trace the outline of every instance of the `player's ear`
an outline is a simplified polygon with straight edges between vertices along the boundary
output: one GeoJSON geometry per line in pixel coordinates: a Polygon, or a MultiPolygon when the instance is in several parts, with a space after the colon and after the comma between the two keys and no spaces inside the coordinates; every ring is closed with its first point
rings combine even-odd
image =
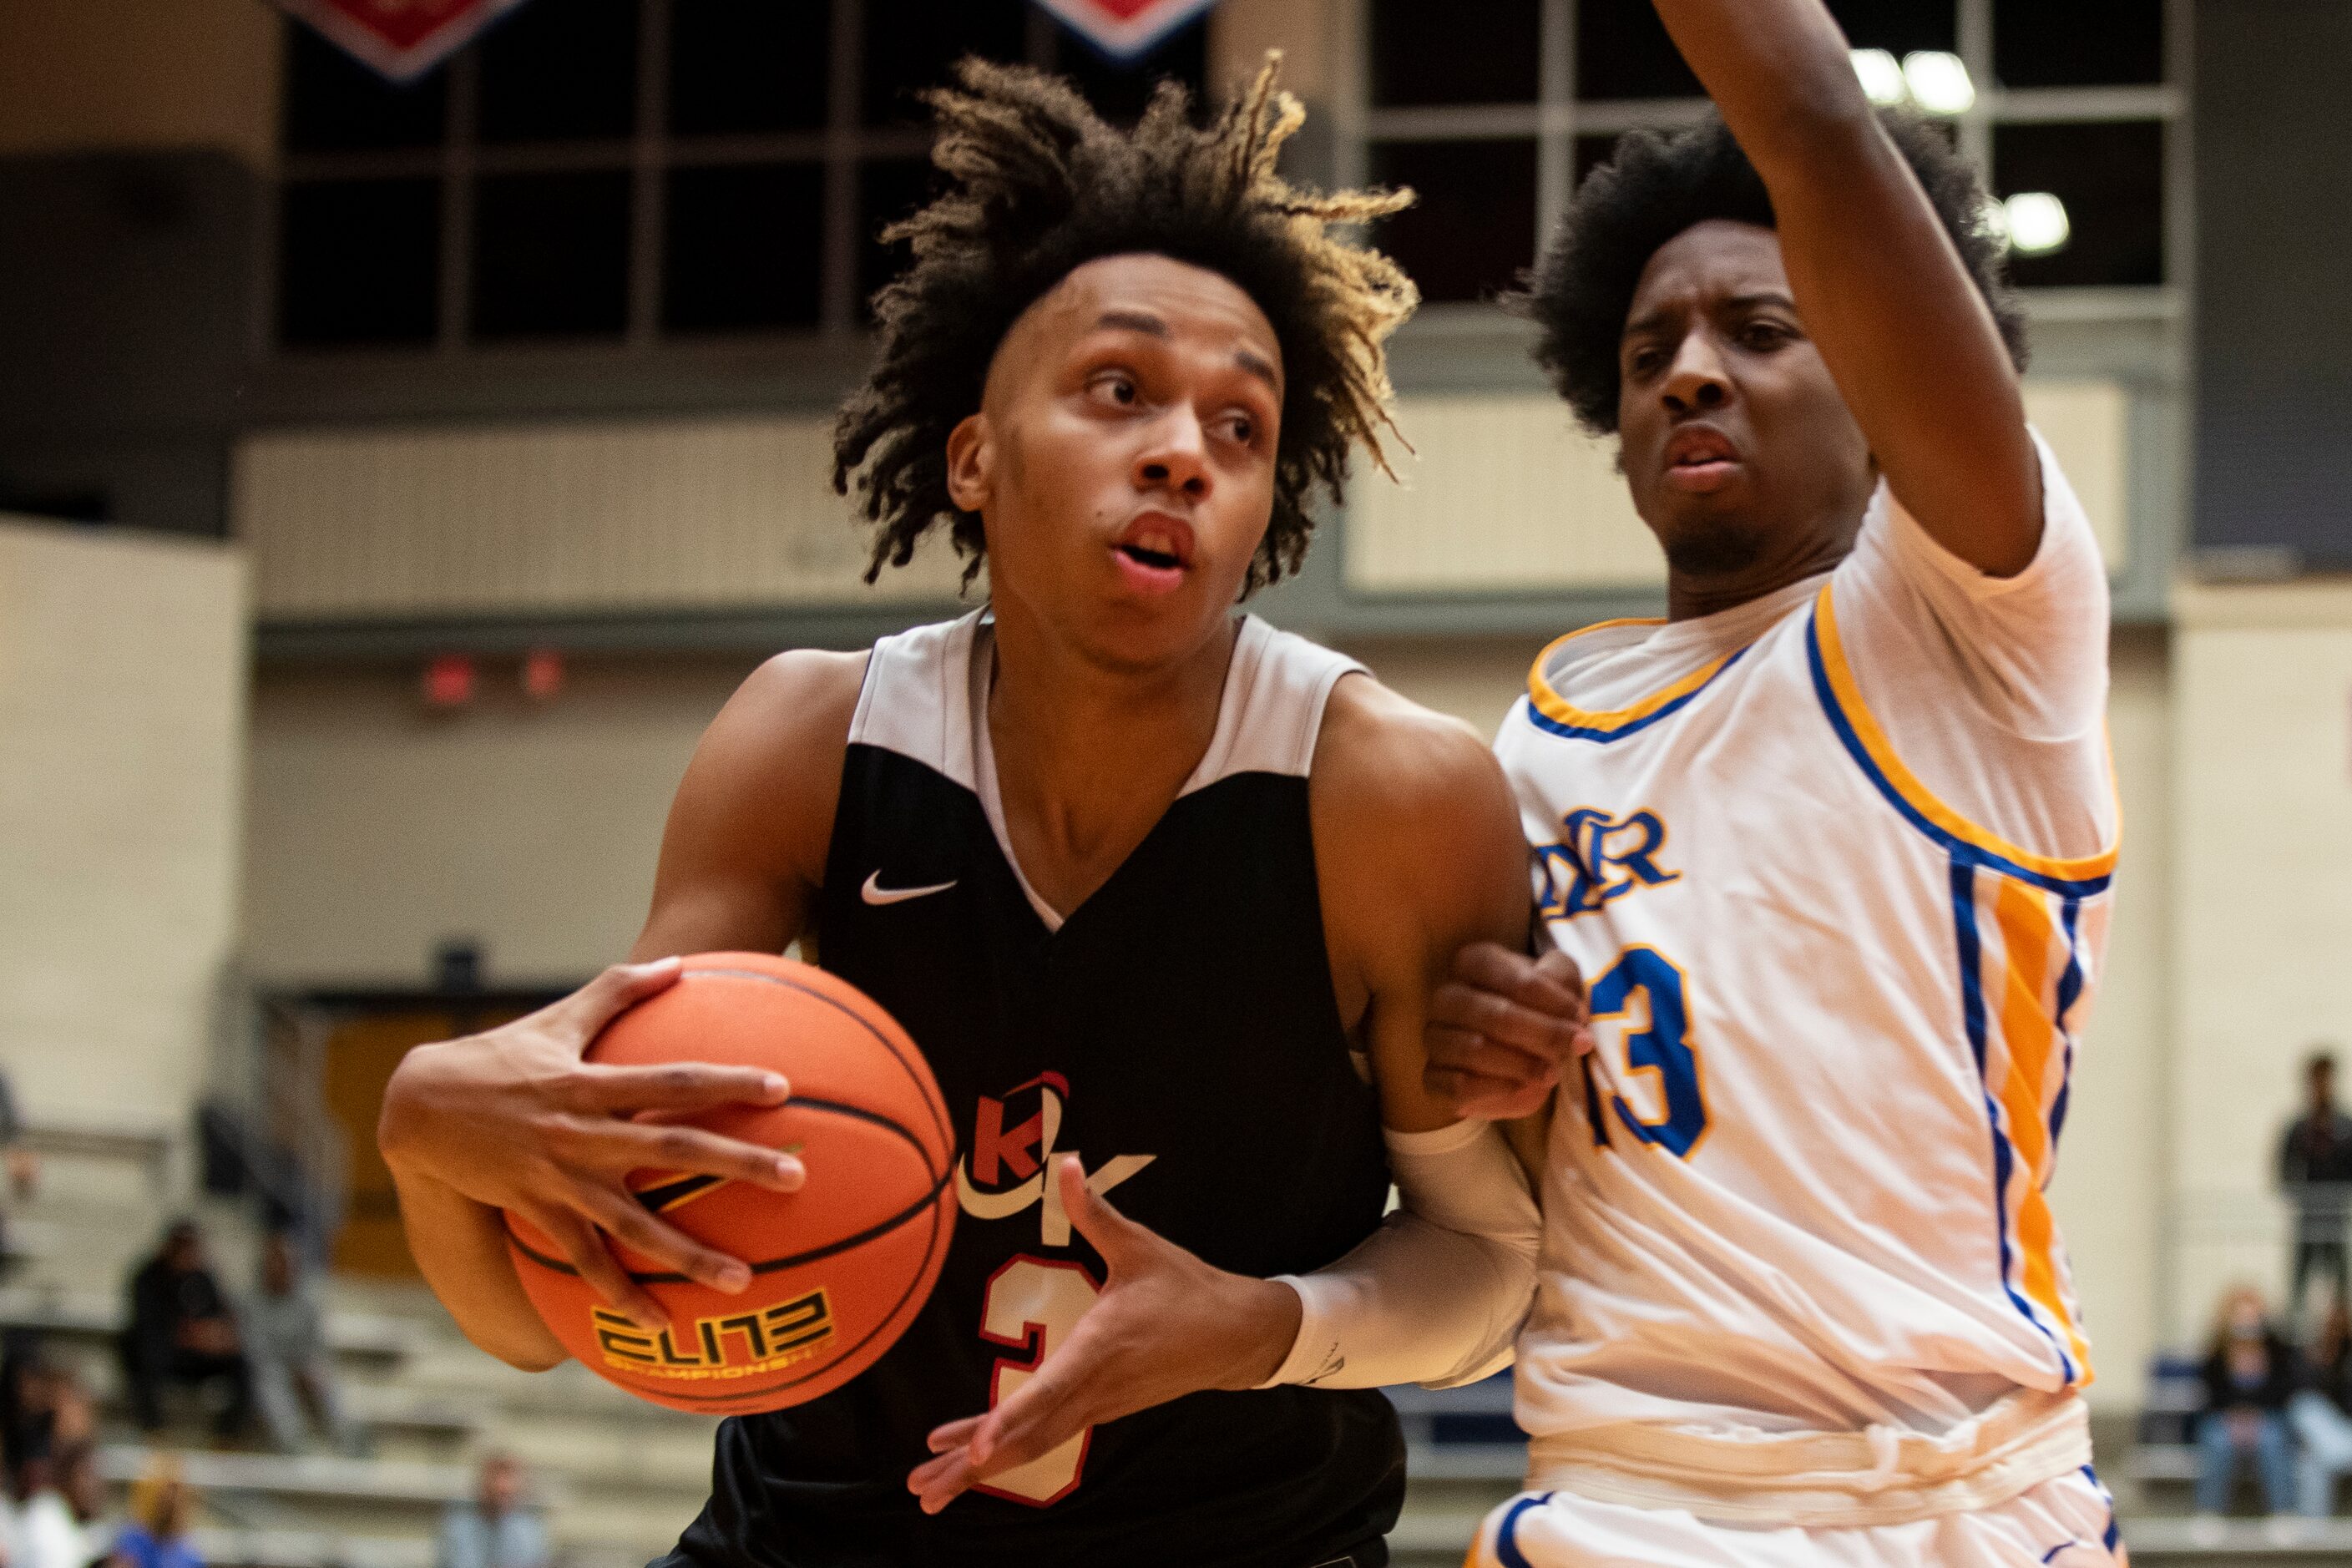
{"type": "Polygon", "coordinates": [[[959,510],[971,513],[982,512],[990,498],[990,485],[993,463],[993,445],[988,417],[984,413],[974,413],[959,423],[947,439],[947,487],[950,499],[959,510]]]}

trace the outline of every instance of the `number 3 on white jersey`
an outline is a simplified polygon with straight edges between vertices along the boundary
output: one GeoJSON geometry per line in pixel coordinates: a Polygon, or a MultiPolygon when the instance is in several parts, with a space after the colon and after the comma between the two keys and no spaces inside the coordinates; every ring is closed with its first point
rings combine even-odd
{"type": "MultiPolygon", "coordinates": [[[[1685,977],[1679,966],[1651,947],[1630,947],[1589,989],[1590,1019],[1601,1039],[1615,1034],[1622,1063],[1609,1061],[1617,1083],[1629,1088],[1647,1080],[1638,1097],[1650,1104],[1639,1107],[1621,1092],[1608,1094],[1608,1104],[1623,1130],[1643,1142],[1661,1146],[1678,1158],[1687,1159],[1705,1135],[1708,1121],[1698,1055],[1689,1029],[1690,1005],[1685,977]]],[[[1606,1143],[1608,1133],[1591,1060],[1586,1065],[1588,1104],[1595,1144],[1606,1143]]]]}
{"type": "MultiPolygon", "coordinates": [[[[981,1336],[989,1342],[1028,1352],[1022,1357],[999,1357],[992,1373],[990,1404],[992,1409],[1034,1373],[1097,1298],[1099,1287],[1087,1269],[1076,1261],[1041,1259],[1024,1256],[1012,1258],[992,1276],[984,1291],[981,1336]]],[[[1091,1434],[1089,1427],[1039,1458],[972,1486],[974,1490],[1036,1506],[1055,1503],[1077,1486],[1091,1434]]]]}

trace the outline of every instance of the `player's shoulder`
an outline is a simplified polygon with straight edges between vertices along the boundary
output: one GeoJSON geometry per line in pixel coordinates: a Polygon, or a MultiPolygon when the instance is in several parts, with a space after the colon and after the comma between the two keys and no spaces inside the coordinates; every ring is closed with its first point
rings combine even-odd
{"type": "Polygon", "coordinates": [[[1312,779],[1315,813],[1352,843],[1381,846],[1387,859],[1424,868],[1458,859],[1465,838],[1517,842],[1517,811],[1503,769],[1483,739],[1465,723],[1410,700],[1367,673],[1358,672],[1334,686],[1317,742],[1312,779]]]}
{"type": "Polygon", "coordinates": [[[1465,722],[1411,700],[1364,671],[1336,683],[1324,714],[1315,756],[1315,773],[1367,789],[1380,801],[1400,809],[1435,807],[1485,784],[1501,784],[1502,773],[1486,742],[1465,722]]]}
{"type": "Polygon", "coordinates": [[[783,753],[803,752],[813,745],[833,751],[837,756],[845,748],[871,656],[870,649],[851,652],[803,648],[780,652],[762,662],[736,689],[712,727],[714,735],[722,732],[750,753],[782,758],[783,753]]]}
{"type": "Polygon", "coordinates": [[[797,648],[773,656],[747,676],[705,731],[673,803],[668,838],[673,845],[690,846],[706,840],[735,855],[765,843],[785,858],[800,862],[818,854],[830,828],[854,713],[860,695],[868,654],[797,648]]]}
{"type": "Polygon", "coordinates": [[[1387,983],[1419,984],[1437,942],[1446,950],[1470,940],[1512,940],[1524,926],[1528,897],[1526,846],[1512,790],[1494,755],[1468,725],[1423,707],[1360,672],[1334,687],[1318,742],[1310,791],[1310,809],[1326,915],[1339,952],[1359,954],[1375,994],[1387,983]]]}

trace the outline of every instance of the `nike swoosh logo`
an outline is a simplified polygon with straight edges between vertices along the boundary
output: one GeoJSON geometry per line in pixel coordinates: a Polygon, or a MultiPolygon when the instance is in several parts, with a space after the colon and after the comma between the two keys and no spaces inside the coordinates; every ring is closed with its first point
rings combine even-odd
{"type": "Polygon", "coordinates": [[[884,889],[879,884],[878,869],[868,876],[860,891],[865,903],[875,906],[886,906],[945,891],[957,886],[954,880],[921,887],[899,889],[884,889]]]}

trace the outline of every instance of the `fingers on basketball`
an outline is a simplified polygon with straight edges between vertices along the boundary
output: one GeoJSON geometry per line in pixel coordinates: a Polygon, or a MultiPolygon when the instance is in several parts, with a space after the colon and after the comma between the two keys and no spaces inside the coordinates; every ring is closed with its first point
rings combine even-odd
{"type": "Polygon", "coordinates": [[[656,1300],[635,1282],[610,1252],[597,1228],[574,1211],[551,1205],[540,1205],[523,1212],[528,1219],[554,1243],[566,1259],[608,1305],[649,1332],[657,1332],[670,1324],[668,1315],[656,1300]]]}

